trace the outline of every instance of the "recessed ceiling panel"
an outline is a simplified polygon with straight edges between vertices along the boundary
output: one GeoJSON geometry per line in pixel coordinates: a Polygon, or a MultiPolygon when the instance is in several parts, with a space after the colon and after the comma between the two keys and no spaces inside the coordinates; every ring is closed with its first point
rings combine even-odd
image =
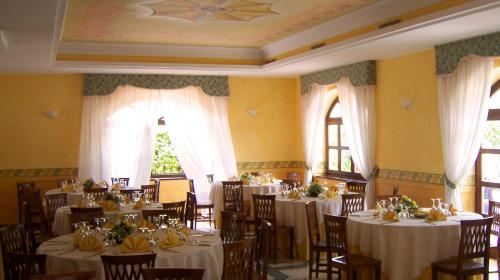
{"type": "Polygon", "coordinates": [[[72,0],[68,2],[62,35],[62,42],[128,43],[205,46],[258,48],[311,27],[365,7],[381,0],[152,0],[72,0]]]}

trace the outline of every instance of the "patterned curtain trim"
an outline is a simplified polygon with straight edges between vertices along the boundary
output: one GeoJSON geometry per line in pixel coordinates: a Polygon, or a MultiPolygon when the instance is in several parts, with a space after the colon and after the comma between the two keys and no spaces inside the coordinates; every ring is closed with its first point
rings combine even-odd
{"type": "Polygon", "coordinates": [[[376,83],[376,65],[375,61],[366,61],[358,63],[342,66],[313,73],[300,76],[301,84],[301,93],[304,94],[308,92],[310,86],[314,83],[321,85],[328,85],[336,82],[344,77],[348,77],[354,86],[375,85],[376,83]]]}
{"type": "Polygon", "coordinates": [[[84,95],[90,96],[93,95],[107,95],[113,92],[119,85],[129,85],[143,88],[154,89],[177,89],[189,86],[200,86],[206,94],[214,96],[229,96],[228,76],[198,76],[176,75],[146,75],[124,74],[85,74],[84,95]]]}
{"type": "Polygon", "coordinates": [[[78,176],[78,168],[40,168],[38,169],[10,169],[0,170],[0,178],[28,177],[40,177],[63,176],[78,176]]]}
{"type": "Polygon", "coordinates": [[[435,46],[436,68],[437,75],[448,74],[454,72],[462,58],[469,55],[488,56],[500,56],[500,32],[495,33],[489,34],[453,42],[451,43],[435,46]]]}

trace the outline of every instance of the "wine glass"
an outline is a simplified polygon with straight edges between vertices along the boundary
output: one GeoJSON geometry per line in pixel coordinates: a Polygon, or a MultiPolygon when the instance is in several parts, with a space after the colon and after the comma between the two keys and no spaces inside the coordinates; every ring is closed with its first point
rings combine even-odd
{"type": "Polygon", "coordinates": [[[147,231],[149,235],[148,243],[152,246],[155,246],[156,243],[153,237],[153,232],[155,232],[155,229],[149,229],[148,227],[147,231]]]}
{"type": "Polygon", "coordinates": [[[432,198],[431,197],[432,204],[432,208],[433,210],[437,208],[436,207],[435,203],[436,199],[432,198]]]}

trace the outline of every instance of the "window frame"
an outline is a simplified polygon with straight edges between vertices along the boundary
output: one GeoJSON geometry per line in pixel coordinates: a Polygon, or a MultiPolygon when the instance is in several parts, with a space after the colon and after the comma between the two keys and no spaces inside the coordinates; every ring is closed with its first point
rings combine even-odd
{"type": "MultiPolygon", "coordinates": [[[[500,189],[500,183],[490,182],[482,180],[482,154],[500,154],[500,149],[483,148],[481,146],[477,157],[475,163],[475,210],[478,214],[483,212],[482,206],[483,198],[483,187],[494,188],[500,189]]],[[[489,109],[488,114],[487,121],[500,121],[500,109],[489,109]]],[[[490,94],[490,98],[496,93],[500,90],[500,79],[491,86],[490,94]]],[[[500,92],[497,93],[500,94],[500,92]]]]}
{"type": "Polygon", "coordinates": [[[342,117],[330,118],[330,114],[338,103],[340,107],[339,99],[337,96],[330,106],[325,117],[325,125],[324,129],[325,133],[325,154],[326,159],[325,176],[337,179],[345,180],[364,181],[364,180],[360,173],[355,173],[355,166],[351,155],[350,159],[351,163],[351,172],[341,171],[342,162],[341,151],[349,150],[349,146],[342,146],[340,128],[343,124],[342,117]],[[336,149],[338,154],[338,171],[332,170],[329,169],[329,149],[336,149]],[[337,146],[329,146],[329,138],[328,129],[329,125],[336,125],[337,129],[337,146]]]}
{"type": "MultiPolygon", "coordinates": [[[[184,172],[180,173],[173,173],[157,174],[151,173],[150,176],[151,179],[155,179],[172,180],[178,180],[187,179],[187,178],[184,172]]],[[[164,118],[165,117],[159,117],[157,125],[160,126],[165,126],[166,124],[164,118]]],[[[156,146],[156,141],[155,144],[156,146]]],[[[154,159],[153,162],[154,164],[154,159]]]]}

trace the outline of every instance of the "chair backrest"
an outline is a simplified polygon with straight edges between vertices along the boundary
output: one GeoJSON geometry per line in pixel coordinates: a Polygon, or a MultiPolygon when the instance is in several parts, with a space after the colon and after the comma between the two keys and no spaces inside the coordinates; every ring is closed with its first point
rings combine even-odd
{"type": "Polygon", "coordinates": [[[111,184],[115,184],[117,183],[122,184],[127,187],[128,187],[130,178],[124,177],[111,177],[111,184]]]}
{"type": "Polygon", "coordinates": [[[224,261],[223,274],[222,279],[227,280],[249,280],[253,279],[255,261],[256,241],[256,237],[250,237],[252,238],[245,239],[231,243],[223,244],[224,252],[224,261]]]}
{"type": "Polygon", "coordinates": [[[76,213],[72,213],[70,216],[70,220],[71,232],[74,232],[75,228],[74,229],[73,224],[83,222],[88,222],[92,224],[95,224],[95,219],[98,218],[103,218],[105,213],[101,210],[101,211],[86,212],[76,213]]]}
{"type": "Polygon", "coordinates": [[[348,260],[349,256],[348,252],[347,239],[347,229],[346,225],[347,217],[345,216],[339,216],[324,214],[324,221],[326,236],[326,240],[328,251],[328,259],[332,253],[336,253],[340,256],[346,256],[346,262],[349,263],[348,260]]]}
{"type": "Polygon", "coordinates": [[[306,203],[305,206],[308,230],[308,236],[310,247],[315,244],[320,240],[320,236],[319,227],[317,216],[316,207],[316,201],[313,200],[306,203]]]}
{"type": "Polygon", "coordinates": [[[154,217],[158,217],[161,215],[165,215],[170,219],[174,219],[178,217],[176,210],[166,209],[143,209],[142,212],[143,219],[153,223],[154,221],[154,217]]]}
{"type": "Polygon", "coordinates": [[[276,216],[275,203],[276,195],[266,195],[252,194],[253,203],[254,209],[254,216],[257,228],[259,227],[262,220],[266,220],[271,223],[275,228],[276,224],[276,216]]]}
{"type": "Polygon", "coordinates": [[[212,185],[214,181],[214,174],[208,174],[206,175],[209,185],[212,185]]]}
{"type": "Polygon", "coordinates": [[[287,180],[290,180],[299,182],[301,176],[299,172],[287,172],[287,180]]]}
{"type": "Polygon", "coordinates": [[[4,252],[12,251],[13,252],[27,252],[26,239],[24,228],[24,224],[18,224],[16,225],[9,225],[0,227],[0,243],[2,255],[4,272],[7,278],[8,273],[8,269],[7,260],[4,252]]]}
{"type": "Polygon", "coordinates": [[[365,210],[364,209],[364,207],[365,193],[358,193],[354,194],[346,194],[342,195],[342,209],[341,214],[342,216],[346,216],[352,213],[365,210]]]}
{"type": "Polygon", "coordinates": [[[183,222],[185,222],[185,207],[186,201],[180,201],[176,202],[162,203],[163,207],[163,209],[167,209],[171,211],[176,211],[174,212],[178,215],[175,217],[183,222]]]}
{"type": "MultiPolygon", "coordinates": [[[[22,205],[22,222],[24,225],[26,239],[28,252],[35,252],[36,250],[37,245],[35,233],[35,225],[32,220],[33,216],[30,212],[30,206],[28,202],[23,200],[22,205]]],[[[40,235],[43,235],[43,229],[42,225],[40,225],[41,227],[40,231],[40,235]]],[[[43,221],[43,219],[41,216],[41,221],[43,221]]]]}
{"type": "Polygon", "coordinates": [[[51,274],[39,275],[32,277],[32,280],[91,280],[95,279],[96,271],[86,271],[82,272],[72,272],[57,274],[51,274]]]}
{"type": "Polygon", "coordinates": [[[229,243],[241,240],[245,238],[245,229],[246,215],[242,213],[238,212],[225,211],[221,211],[221,216],[222,220],[221,227],[220,236],[223,243],[229,243]]]}
{"type": "Polygon", "coordinates": [[[189,187],[189,192],[191,192],[196,193],[194,184],[194,180],[192,179],[188,179],[189,187]]]}
{"type": "Polygon", "coordinates": [[[469,259],[482,257],[487,264],[489,257],[490,236],[493,217],[486,217],[486,218],[475,220],[461,220],[461,235],[458,256],[457,269],[461,270],[463,261],[469,259]]]}
{"type": "Polygon", "coordinates": [[[17,191],[21,191],[29,189],[32,190],[36,189],[35,188],[35,183],[33,182],[20,182],[22,183],[17,183],[17,191]]]}
{"type": "Polygon", "coordinates": [[[493,219],[491,229],[491,233],[497,235],[499,235],[500,231],[500,202],[498,202],[490,200],[489,203],[488,216],[493,216],[493,219]]]}
{"type": "Polygon", "coordinates": [[[141,193],[143,193],[142,188],[141,190],[133,189],[121,189],[120,192],[120,194],[124,196],[126,202],[129,203],[132,201],[133,194],[138,191],[141,193]]]}
{"type": "Polygon", "coordinates": [[[238,212],[244,212],[243,201],[243,181],[222,181],[223,189],[223,210],[227,211],[238,212]]]}
{"type": "Polygon", "coordinates": [[[106,280],[136,280],[142,279],[142,269],[154,267],[156,257],[156,253],[150,253],[152,254],[128,255],[101,255],[101,259],[104,267],[105,275],[106,280]]]}
{"type": "Polygon", "coordinates": [[[146,268],[142,270],[143,278],[145,280],[202,280],[205,269],[189,268],[146,268]]]}
{"type": "Polygon", "coordinates": [[[270,237],[272,229],[272,224],[266,220],[262,220],[261,227],[259,234],[259,238],[257,256],[258,254],[257,261],[257,273],[260,280],[267,280],[268,269],[269,261],[269,257],[271,245],[271,241],[270,237]],[[258,261],[262,258],[262,264],[258,261]]]}
{"type": "Polygon", "coordinates": [[[349,192],[361,193],[365,193],[366,185],[366,183],[361,182],[347,181],[346,184],[347,188],[349,192]]]}
{"type": "Polygon", "coordinates": [[[51,194],[45,195],[46,204],[47,212],[47,216],[49,224],[49,228],[50,228],[54,221],[56,210],[59,208],[67,205],[67,198],[68,194],[66,193],[58,193],[54,194],[51,194]]]}
{"type": "Polygon", "coordinates": [[[147,195],[147,197],[150,201],[157,202],[157,188],[156,184],[152,184],[150,185],[141,185],[141,188],[143,193],[146,198],[147,195]]]}
{"type": "Polygon", "coordinates": [[[193,229],[194,225],[194,220],[195,222],[197,213],[196,202],[197,204],[196,198],[196,194],[193,192],[187,192],[186,205],[185,216],[185,220],[186,226],[188,221],[190,221],[190,228],[193,229]]]}
{"type": "Polygon", "coordinates": [[[84,189],[84,195],[93,197],[95,200],[96,201],[101,201],[104,197],[107,192],[107,188],[94,188],[90,189],[84,189]]]}
{"type": "Polygon", "coordinates": [[[8,274],[7,279],[16,280],[28,280],[34,275],[46,274],[46,260],[47,256],[39,254],[29,254],[18,252],[5,252],[7,267],[8,274]]]}

